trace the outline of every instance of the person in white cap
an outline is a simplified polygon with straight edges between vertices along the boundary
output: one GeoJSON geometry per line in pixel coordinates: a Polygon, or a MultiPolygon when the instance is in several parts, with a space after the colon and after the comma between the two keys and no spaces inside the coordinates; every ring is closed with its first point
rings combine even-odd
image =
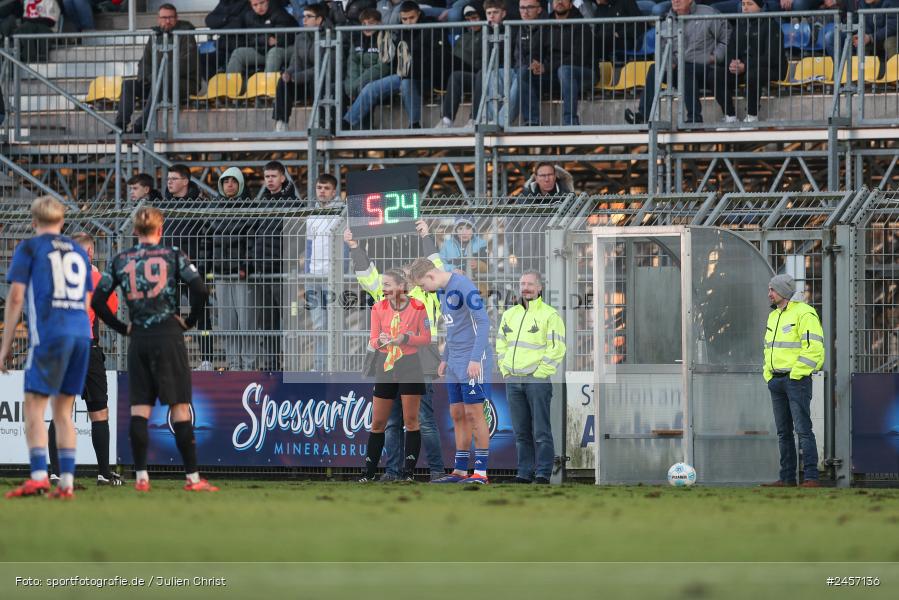
{"type": "Polygon", "coordinates": [[[791,300],[796,291],[793,276],[781,273],[770,280],[768,290],[772,311],[768,316],[764,349],[764,377],[771,395],[780,453],[780,478],[776,481],[765,485],[771,487],[797,486],[797,455],[793,431],[798,435],[803,462],[804,481],[799,487],[819,487],[817,466],[818,458],[815,438],[810,417],[812,390],[811,375],[823,367],[825,354],[823,332],[818,315],[814,308],[803,302],[791,300]]]}

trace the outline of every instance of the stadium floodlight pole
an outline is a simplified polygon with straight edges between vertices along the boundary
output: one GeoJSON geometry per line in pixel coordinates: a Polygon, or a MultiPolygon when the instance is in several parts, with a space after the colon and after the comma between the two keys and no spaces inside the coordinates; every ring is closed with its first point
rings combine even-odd
{"type": "Polygon", "coordinates": [[[136,0],[129,0],[128,5],[128,31],[133,33],[136,29],[136,0]]]}

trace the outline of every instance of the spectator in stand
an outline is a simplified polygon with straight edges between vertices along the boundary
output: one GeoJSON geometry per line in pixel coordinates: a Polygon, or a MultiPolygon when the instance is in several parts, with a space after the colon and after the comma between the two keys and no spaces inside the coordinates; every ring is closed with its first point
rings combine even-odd
{"type": "MultiPolygon", "coordinates": [[[[340,214],[326,214],[310,215],[306,221],[306,250],[305,273],[319,281],[307,282],[305,286],[305,301],[313,329],[320,333],[315,336],[313,366],[313,371],[324,372],[327,366],[328,343],[326,338],[327,324],[327,313],[331,291],[325,282],[320,281],[328,276],[333,258],[331,254],[331,239],[340,230],[344,222],[340,214]]],[[[316,208],[320,210],[343,208],[343,203],[337,199],[337,179],[329,174],[321,174],[316,182],[316,208]]]]}
{"type": "MultiPolygon", "coordinates": [[[[157,16],[157,26],[152,29],[156,39],[147,40],[141,59],[138,64],[137,79],[127,79],[123,82],[121,97],[116,111],[115,126],[128,132],[133,113],[140,103],[144,104],[143,113],[130,129],[135,133],[142,133],[145,125],[149,120],[152,103],[147,101],[153,89],[153,52],[156,47],[158,64],[162,64],[163,39],[173,31],[194,30],[193,24],[178,19],[177,10],[173,5],[167,3],[160,6],[157,16]]],[[[191,94],[196,94],[198,86],[196,74],[197,48],[194,36],[188,35],[181,38],[179,48],[179,86],[180,100],[184,101],[191,94]]]]}
{"type": "Polygon", "coordinates": [[[455,219],[452,233],[441,245],[439,251],[440,258],[444,263],[444,269],[448,271],[461,270],[470,278],[474,279],[477,274],[487,272],[487,243],[480,236],[475,233],[476,227],[474,220],[467,216],[460,216],[455,219]]]}
{"type": "MultiPolygon", "coordinates": [[[[410,128],[420,128],[422,91],[426,90],[430,93],[432,80],[440,81],[442,76],[443,45],[440,39],[440,30],[419,29],[409,27],[398,32],[398,42],[387,36],[378,39],[382,62],[393,63],[396,56],[396,69],[394,73],[364,85],[343,118],[343,130],[360,129],[375,105],[399,92],[410,123],[410,128]]],[[[405,25],[414,25],[418,23],[434,23],[433,19],[424,17],[417,3],[411,0],[405,0],[400,6],[401,22],[405,25]]]]}
{"type": "MultiPolygon", "coordinates": [[[[246,76],[260,70],[260,66],[268,73],[280,71],[291,51],[287,46],[287,38],[286,34],[254,33],[242,35],[238,47],[231,53],[226,69],[227,73],[240,73],[246,76]]],[[[282,7],[267,0],[249,0],[251,10],[241,14],[241,29],[269,29],[298,27],[297,22],[282,7]]]]}
{"type": "MultiPolygon", "coordinates": [[[[383,23],[390,25],[401,24],[401,6],[404,0],[379,0],[376,6],[377,10],[381,13],[383,23]]],[[[446,20],[442,17],[447,11],[443,5],[446,0],[433,0],[432,4],[419,4],[419,7],[424,15],[437,20],[446,20]]]]}
{"type": "MultiPolygon", "coordinates": [[[[435,124],[435,128],[445,128],[452,127],[456,112],[465,94],[473,91],[471,115],[465,127],[473,127],[482,91],[482,66],[483,62],[482,49],[483,32],[481,25],[473,25],[463,29],[457,36],[451,50],[452,68],[446,87],[446,93],[443,97],[441,105],[442,118],[435,124]]],[[[483,21],[483,16],[473,5],[466,5],[463,11],[464,19],[473,23],[483,21]]]]}
{"type": "MultiPolygon", "coordinates": [[[[315,58],[317,50],[316,46],[315,33],[310,31],[304,31],[297,34],[292,49],[292,55],[289,66],[281,73],[281,78],[278,83],[273,111],[276,132],[288,131],[288,123],[298,94],[306,100],[314,97],[315,81],[315,58]]],[[[317,28],[321,30],[334,27],[328,17],[328,7],[323,2],[304,6],[302,16],[304,28],[317,28]]]]}
{"type": "Polygon", "coordinates": [[[561,197],[573,192],[573,177],[564,169],[547,162],[538,162],[534,167],[533,175],[528,179],[519,197],[524,198],[540,198],[544,201],[554,197],[554,202],[558,202],[561,197]]]}
{"type": "MultiPolygon", "coordinates": [[[[347,74],[343,81],[343,92],[346,97],[353,99],[358,96],[365,85],[382,78],[390,75],[392,66],[389,57],[383,57],[379,50],[381,43],[391,36],[391,32],[383,31],[379,32],[373,29],[367,29],[352,35],[353,42],[347,56],[347,74]]],[[[381,13],[371,7],[360,12],[360,23],[364,26],[375,27],[381,24],[381,13]]]]}
{"type": "MultiPolygon", "coordinates": [[[[899,16],[895,13],[865,13],[864,17],[865,31],[864,45],[867,56],[874,55],[880,57],[883,69],[886,60],[899,52],[899,37],[897,33],[899,29],[899,16]]],[[[846,13],[851,12],[855,13],[856,24],[860,17],[859,9],[888,9],[899,8],[899,0],[823,0],[824,9],[839,9],[844,23],[846,18],[846,13]]],[[[833,31],[829,31],[825,36],[824,44],[825,52],[832,56],[834,51],[834,41],[835,35],[833,31]]],[[[859,45],[859,39],[857,34],[853,34],[852,44],[854,53],[859,45]]],[[[843,33],[843,40],[849,34],[843,33]]]]}
{"type": "Polygon", "coordinates": [[[162,198],[161,194],[153,186],[153,178],[148,174],[144,173],[140,173],[131,177],[127,182],[129,198],[130,202],[135,205],[142,201],[155,207],[162,198]]]}
{"type": "MultiPolygon", "coordinates": [[[[724,61],[729,37],[729,27],[724,19],[688,20],[684,25],[683,45],[684,75],[685,88],[681,93],[688,123],[702,123],[702,116],[699,91],[705,87],[711,87],[710,76],[714,78],[714,69],[724,61]]],[[[656,71],[654,64],[648,72],[645,87],[640,97],[638,110],[626,109],[624,118],[630,124],[645,123],[654,99],[656,71]]],[[[694,0],[673,0],[672,15],[676,17],[691,15],[712,15],[719,14],[713,7],[695,4],[694,0]]],[[[673,76],[674,82],[678,81],[678,49],[676,45],[672,53],[673,76]]]]}
{"type": "Polygon", "coordinates": [[[63,0],[64,15],[68,18],[70,23],[74,23],[76,31],[83,32],[95,30],[95,25],[93,11],[93,7],[90,0],[63,0]]]}
{"type": "MultiPolygon", "coordinates": [[[[212,252],[209,237],[209,228],[207,217],[200,212],[185,215],[184,211],[196,210],[203,211],[208,210],[208,204],[198,185],[192,181],[189,166],[182,164],[174,164],[169,168],[166,180],[167,185],[162,202],[155,206],[166,214],[164,235],[169,245],[176,246],[186,253],[204,281],[210,271],[212,252]]],[[[196,327],[199,337],[200,363],[197,370],[206,371],[212,370],[213,356],[213,346],[210,334],[211,327],[210,306],[208,303],[200,314],[196,327]]],[[[182,305],[190,306],[190,291],[188,286],[182,286],[180,292],[182,305]]]]}
{"type": "MultiPolygon", "coordinates": [[[[734,26],[734,30],[730,36],[724,61],[718,67],[718,72],[715,78],[715,98],[725,115],[725,123],[737,123],[736,105],[733,98],[738,92],[738,86],[743,82],[746,86],[744,93],[747,100],[747,112],[744,121],[750,123],[758,121],[759,96],[772,79],[779,80],[786,74],[787,60],[782,44],[781,29],[779,19],[736,19],[734,26]]],[[[742,13],[755,14],[764,11],[764,0],[742,0],[742,13]]]]}
{"type": "Polygon", "coordinates": [[[228,370],[255,370],[257,349],[253,343],[255,339],[251,334],[256,324],[251,318],[252,311],[250,290],[248,280],[254,264],[249,243],[253,236],[254,221],[242,216],[240,212],[251,207],[254,199],[246,193],[243,174],[238,167],[229,167],[218,179],[219,196],[215,199],[213,208],[225,211],[210,222],[210,232],[213,248],[213,274],[217,326],[223,338],[228,370]]]}
{"type": "MultiPolygon", "coordinates": [[[[5,23],[14,29],[3,32],[7,35],[34,34],[47,34],[55,32],[62,11],[57,0],[24,0],[15,11],[12,21],[5,23]],[[21,22],[16,21],[21,14],[21,22]]],[[[34,38],[22,40],[21,47],[24,62],[46,62],[53,42],[52,38],[34,38]]]]}
{"type": "MultiPolygon", "coordinates": [[[[624,56],[624,51],[638,49],[642,43],[647,28],[645,23],[616,23],[612,25],[596,25],[597,49],[597,60],[613,62],[616,58],[624,56]]],[[[635,0],[585,0],[579,9],[584,17],[590,19],[617,19],[644,16],[635,0]]]]}
{"type": "Polygon", "coordinates": [[[532,43],[536,42],[531,51],[532,59],[526,76],[524,89],[530,110],[539,119],[541,91],[544,87],[554,88],[557,82],[561,89],[563,112],[561,125],[566,126],[580,125],[577,109],[581,90],[584,86],[590,88],[594,87],[597,57],[594,53],[596,46],[593,36],[593,30],[589,25],[569,24],[570,21],[583,19],[581,12],[573,6],[572,0],[552,0],[552,18],[566,24],[541,26],[537,39],[532,38],[532,43]]]}
{"type": "MultiPolygon", "coordinates": [[[[822,6],[822,0],[763,0],[763,7],[770,12],[784,11],[782,12],[798,12],[813,11],[822,6]]],[[[711,3],[712,7],[724,14],[735,14],[741,12],[742,4],[742,0],[723,0],[723,1],[711,3]]]]}
{"type": "MultiPolygon", "coordinates": [[[[530,68],[532,64],[540,59],[540,54],[533,51],[539,46],[540,34],[540,26],[523,25],[512,29],[513,40],[512,57],[512,67],[508,105],[503,109],[508,111],[508,124],[514,125],[520,113],[525,126],[539,125],[540,119],[540,110],[539,101],[532,102],[530,96],[526,93],[522,96],[527,79],[530,75],[530,68]]],[[[522,21],[530,21],[544,18],[543,9],[539,0],[520,0],[519,9],[522,21]]],[[[506,116],[501,109],[500,114],[500,123],[505,123],[506,116]]]]}
{"type": "MultiPolygon", "coordinates": [[[[205,17],[205,24],[211,29],[241,29],[243,25],[243,13],[250,10],[247,0],[219,0],[219,2],[211,12],[205,17]]],[[[223,71],[230,55],[233,50],[240,46],[240,35],[220,35],[215,42],[214,64],[207,64],[206,69],[208,74],[223,71]]]]}
{"type": "Polygon", "coordinates": [[[281,310],[285,306],[281,282],[284,274],[282,239],[287,212],[300,208],[294,185],[288,179],[285,166],[280,161],[270,161],[263,168],[264,188],[261,195],[261,207],[275,213],[261,220],[254,231],[257,282],[253,287],[253,304],[256,308],[256,330],[262,333],[259,351],[262,363],[257,366],[264,370],[281,371],[281,310]]]}

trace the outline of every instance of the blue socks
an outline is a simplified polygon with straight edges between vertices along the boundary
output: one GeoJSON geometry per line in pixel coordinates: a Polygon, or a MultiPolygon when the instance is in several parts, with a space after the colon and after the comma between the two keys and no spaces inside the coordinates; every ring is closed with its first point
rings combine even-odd
{"type": "Polygon", "coordinates": [[[489,448],[475,449],[475,459],[474,474],[486,477],[489,454],[489,448]]]}
{"type": "Polygon", "coordinates": [[[73,487],[74,483],[75,462],[75,448],[58,448],[59,458],[59,462],[60,476],[59,487],[64,489],[73,487]]]}
{"type": "Polygon", "coordinates": [[[47,448],[31,448],[29,451],[30,459],[31,479],[42,481],[48,477],[47,466],[47,448]]]}
{"type": "Polygon", "coordinates": [[[466,450],[463,451],[457,450],[455,456],[454,469],[457,471],[467,473],[470,455],[470,452],[466,450]]]}

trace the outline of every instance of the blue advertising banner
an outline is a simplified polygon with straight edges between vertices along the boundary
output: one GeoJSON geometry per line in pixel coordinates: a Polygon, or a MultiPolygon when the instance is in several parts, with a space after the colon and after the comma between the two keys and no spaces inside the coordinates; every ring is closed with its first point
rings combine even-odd
{"type": "MultiPolygon", "coordinates": [[[[214,466],[362,467],[371,422],[371,382],[361,379],[359,373],[337,373],[324,376],[291,373],[288,382],[281,373],[239,372],[192,372],[193,396],[192,410],[199,464],[214,466]]],[[[503,383],[494,382],[491,387],[488,422],[491,432],[490,467],[494,469],[514,469],[516,465],[515,442],[503,383]]],[[[181,463],[171,426],[168,407],[156,405],[149,420],[150,446],[148,460],[149,465],[176,465],[181,463]]],[[[435,419],[440,432],[445,465],[452,466],[455,448],[454,435],[445,386],[435,381],[433,404],[435,419]]],[[[127,374],[120,371],[118,397],[119,421],[117,431],[120,464],[133,464],[128,436],[130,411],[127,374]]],[[[422,451],[419,468],[426,466],[422,451]]]]}
{"type": "Polygon", "coordinates": [[[899,374],[880,373],[876,374],[852,374],[852,471],[858,473],[899,473],[899,374]]]}

